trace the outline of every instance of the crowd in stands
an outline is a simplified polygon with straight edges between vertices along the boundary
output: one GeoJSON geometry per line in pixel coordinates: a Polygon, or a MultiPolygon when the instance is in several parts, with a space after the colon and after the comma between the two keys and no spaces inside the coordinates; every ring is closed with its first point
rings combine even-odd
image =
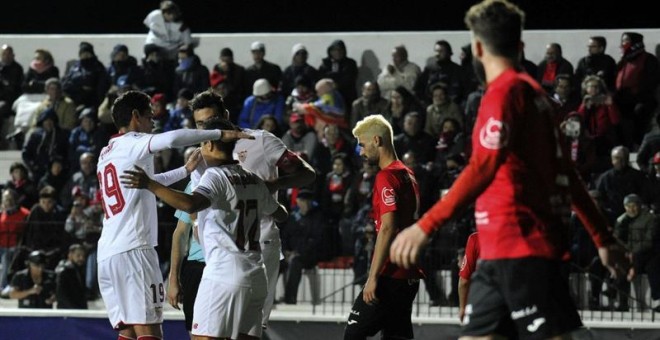
{"type": "MultiPolygon", "coordinates": [[[[56,300],[58,308],[85,308],[87,299],[97,298],[95,246],[100,233],[103,211],[99,203],[96,163],[100,150],[116,132],[109,113],[114,99],[125,90],[138,89],[151,95],[156,133],[177,129],[195,128],[188,102],[197,93],[212,88],[222,95],[236,126],[269,130],[316,168],[317,180],[313,186],[280,193],[293,212],[288,222],[280,224],[285,263],[286,303],[295,303],[302,271],[339,257],[351,257],[357,285],[364,281],[375,239],[369,213],[374,177],[379,168],[360,159],[350,129],[364,116],[381,113],[392,123],[397,156],[414,171],[421,188],[420,215],[430,208],[452,184],[470,158],[471,143],[497,131],[471,131],[484,89],[480,82],[482,74],[473,68],[470,45],[460,46],[459,64],[452,60],[454,48],[445,40],[435,42],[435,57],[427,66],[410,63],[405,45],[393,46],[390,63],[378,75],[358,85],[358,68],[342,40],[332,41],[319,67],[307,64],[308,52],[304,44],[293,45],[290,65],[278,65],[266,60],[266,45],[256,40],[251,46],[254,64],[245,66],[234,63],[231,48],[221,48],[217,65],[203,65],[195,52],[195,46],[175,4],[163,6],[144,19],[150,31],[140,57],[118,42],[108,61],[98,57],[90,43],[80,41],[78,54],[60,74],[46,46],[35,46],[35,55],[27,70],[14,60],[12,46],[2,45],[0,67],[0,122],[20,121],[27,123],[1,139],[1,148],[21,150],[23,160],[10,166],[11,179],[2,185],[0,228],[1,283],[5,296],[21,299],[21,307],[51,307],[56,300]],[[26,117],[18,117],[16,110],[25,94],[43,94],[26,117]],[[59,282],[75,282],[77,290],[58,286],[59,282]]],[[[657,232],[660,209],[660,137],[657,92],[660,75],[658,58],[646,51],[642,34],[626,31],[620,40],[622,55],[617,59],[604,53],[607,41],[598,35],[589,38],[587,53],[575,66],[562,57],[562,45],[549,41],[544,60],[522,62],[525,70],[543,86],[556,105],[557,132],[565,136],[568,151],[618,236],[634,254],[636,274],[647,273],[654,300],[660,300],[660,256],[657,232]],[[631,152],[637,154],[637,168],[629,162],[631,152]]],[[[451,271],[456,282],[461,249],[475,227],[473,211],[469,211],[435,234],[421,261],[427,273],[425,283],[432,305],[458,305],[456,283],[449,293],[437,280],[437,271],[451,271]]],[[[606,278],[594,248],[575,221],[572,259],[573,269],[606,278]]],[[[175,224],[172,209],[161,203],[159,207],[160,235],[159,253],[166,278],[171,234],[175,224]]],[[[624,282],[612,282],[604,293],[595,281],[589,308],[601,308],[601,293],[612,298],[630,287],[624,282]]],[[[184,149],[158,153],[156,173],[183,165],[184,149]]],[[[628,310],[625,294],[615,308],[628,310]]]]}

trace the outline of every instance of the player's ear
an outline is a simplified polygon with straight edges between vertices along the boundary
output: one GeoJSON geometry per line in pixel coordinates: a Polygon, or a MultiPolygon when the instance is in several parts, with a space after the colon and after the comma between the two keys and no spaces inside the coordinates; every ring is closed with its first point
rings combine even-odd
{"type": "Polygon", "coordinates": [[[134,119],[138,120],[140,117],[140,112],[136,109],[134,109],[131,111],[132,119],[134,119]]]}
{"type": "Polygon", "coordinates": [[[382,137],[378,136],[373,136],[373,138],[374,144],[378,147],[382,146],[382,137]]]}

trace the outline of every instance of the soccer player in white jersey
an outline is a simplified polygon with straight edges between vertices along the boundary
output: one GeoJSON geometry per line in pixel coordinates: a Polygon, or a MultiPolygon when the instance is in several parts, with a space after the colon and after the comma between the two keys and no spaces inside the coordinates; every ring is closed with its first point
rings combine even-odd
{"type": "MultiPolygon", "coordinates": [[[[287,149],[281,139],[266,131],[245,129],[242,131],[252,136],[256,139],[245,144],[241,139],[237,141],[233,151],[234,159],[238,160],[241,166],[259,176],[267,185],[275,198],[278,190],[295,187],[301,187],[311,184],[315,179],[316,174],[313,168],[298,155],[287,149]]],[[[273,304],[282,255],[279,230],[272,218],[267,216],[261,220],[261,236],[260,240],[268,284],[268,295],[265,301],[263,317],[263,327],[266,328],[273,304]]],[[[221,96],[211,90],[207,90],[196,95],[191,104],[193,115],[197,128],[203,128],[204,122],[213,117],[228,119],[229,114],[225,107],[221,96]]],[[[191,175],[191,180],[194,185],[202,172],[205,165],[201,164],[191,175]]]]}
{"type": "MultiPolygon", "coordinates": [[[[121,182],[131,188],[147,188],[169,205],[187,212],[198,214],[199,238],[206,262],[194,307],[192,331],[193,339],[259,339],[261,335],[262,308],[267,294],[266,279],[261,256],[259,237],[260,231],[259,221],[264,216],[270,216],[275,220],[281,222],[287,219],[287,210],[274,199],[265,183],[255,174],[244,169],[232,158],[234,143],[211,141],[201,144],[202,154],[208,167],[191,194],[169,188],[150,179],[141,168],[125,171],[121,182]]],[[[205,124],[206,129],[231,128],[232,124],[226,120],[219,118],[205,124]]]]}
{"type": "Polygon", "coordinates": [[[237,138],[254,138],[248,135],[234,131],[219,131],[178,130],[156,135],[151,135],[153,114],[148,94],[136,91],[128,91],[117,98],[113,104],[112,115],[119,134],[112,137],[107,146],[102,149],[97,166],[97,173],[103,200],[104,219],[102,233],[98,243],[98,273],[100,289],[112,326],[119,331],[119,339],[153,340],[162,338],[162,302],[164,298],[164,287],[156,253],[157,235],[156,201],[154,195],[146,191],[128,190],[119,182],[119,176],[123,171],[138,165],[157,181],[165,185],[170,185],[186,177],[196,164],[188,165],[190,169],[184,167],[160,174],[153,175],[154,153],[166,149],[197,144],[203,141],[221,139],[231,141],[237,138]]]}

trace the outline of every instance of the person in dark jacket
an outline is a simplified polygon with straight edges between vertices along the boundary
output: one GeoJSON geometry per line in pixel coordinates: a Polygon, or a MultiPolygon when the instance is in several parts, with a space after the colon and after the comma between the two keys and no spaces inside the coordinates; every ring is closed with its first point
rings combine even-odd
{"type": "Polygon", "coordinates": [[[178,94],[181,89],[186,88],[190,90],[194,93],[202,92],[208,89],[210,85],[209,71],[207,67],[201,64],[200,58],[196,55],[191,47],[184,47],[178,50],[179,64],[176,69],[175,73],[173,93],[178,94]]]}
{"type": "Polygon", "coordinates": [[[79,59],[73,62],[62,80],[62,85],[64,93],[74,101],[78,105],[97,107],[101,104],[110,86],[110,82],[104,65],[100,62],[95,54],[93,45],[87,42],[81,42],[79,46],[79,59]]]}
{"type": "Polygon", "coordinates": [[[52,157],[57,156],[67,159],[68,153],[68,132],[60,128],[58,116],[53,108],[49,108],[41,113],[37,121],[37,128],[29,137],[22,150],[22,159],[30,171],[33,179],[37,180],[44,176],[48,170],[49,162],[52,157]]]}
{"type": "MultiPolygon", "coordinates": [[[[319,68],[319,78],[330,78],[334,80],[337,88],[345,102],[344,107],[350,108],[354,100],[357,99],[357,82],[358,70],[357,63],[354,59],[347,57],[347,52],[345,44],[342,40],[334,40],[327,49],[327,57],[322,59],[322,63],[319,68]]],[[[344,117],[348,120],[350,117],[344,117]]]]}
{"type": "Polygon", "coordinates": [[[19,308],[39,308],[52,309],[53,302],[55,301],[55,273],[51,270],[45,269],[46,259],[46,255],[41,250],[35,250],[29,254],[27,262],[27,268],[17,272],[12,279],[9,295],[10,299],[17,299],[19,308]]]}
{"type": "Polygon", "coordinates": [[[138,66],[136,58],[130,55],[127,46],[122,44],[119,44],[114,46],[110,56],[111,58],[111,63],[107,70],[108,75],[110,79],[111,86],[119,87],[128,85],[136,89],[142,88],[144,81],[144,75],[142,69],[138,66]]]}
{"type": "Polygon", "coordinates": [[[85,275],[84,271],[86,259],[85,253],[85,248],[79,244],[74,244],[69,247],[67,259],[62,261],[55,270],[56,276],[56,293],[57,309],[88,309],[86,296],[85,275]]]}
{"type": "Polygon", "coordinates": [[[54,65],[54,60],[50,51],[43,49],[36,49],[34,57],[30,64],[25,76],[22,86],[24,93],[40,94],[45,92],[45,84],[48,79],[53,78],[59,79],[60,75],[58,67],[54,65]]]}
{"type": "Polygon", "coordinates": [[[22,94],[22,89],[21,87],[24,79],[23,68],[20,64],[15,61],[13,48],[10,45],[4,44],[0,50],[0,126],[4,118],[6,118],[13,113],[12,106],[13,102],[22,94]]]}

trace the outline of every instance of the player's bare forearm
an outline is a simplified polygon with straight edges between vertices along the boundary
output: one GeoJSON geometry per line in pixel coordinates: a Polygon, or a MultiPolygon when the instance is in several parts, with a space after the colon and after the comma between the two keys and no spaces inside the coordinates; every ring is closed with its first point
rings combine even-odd
{"type": "Polygon", "coordinates": [[[381,225],[377,235],[374,250],[371,266],[369,270],[369,280],[376,280],[384,265],[389,253],[390,245],[396,234],[394,224],[395,220],[394,216],[394,212],[390,212],[381,216],[381,225]]]}
{"type": "Polygon", "coordinates": [[[465,279],[461,277],[459,277],[458,287],[459,307],[460,309],[464,310],[467,303],[468,292],[469,292],[470,281],[465,279]]]}
{"type": "Polygon", "coordinates": [[[186,252],[189,239],[190,229],[190,224],[186,223],[182,220],[178,220],[177,225],[173,233],[171,255],[170,264],[171,262],[170,275],[170,282],[176,281],[177,283],[179,277],[181,265],[183,261],[183,256],[186,252]]]}
{"type": "Polygon", "coordinates": [[[172,189],[167,187],[148,177],[148,176],[142,168],[135,166],[135,170],[125,170],[123,175],[120,176],[122,184],[129,188],[140,189],[146,189],[150,191],[166,203],[174,208],[191,213],[197,212],[206,208],[210,205],[210,201],[205,197],[196,193],[190,195],[184,192],[172,189]]]}

